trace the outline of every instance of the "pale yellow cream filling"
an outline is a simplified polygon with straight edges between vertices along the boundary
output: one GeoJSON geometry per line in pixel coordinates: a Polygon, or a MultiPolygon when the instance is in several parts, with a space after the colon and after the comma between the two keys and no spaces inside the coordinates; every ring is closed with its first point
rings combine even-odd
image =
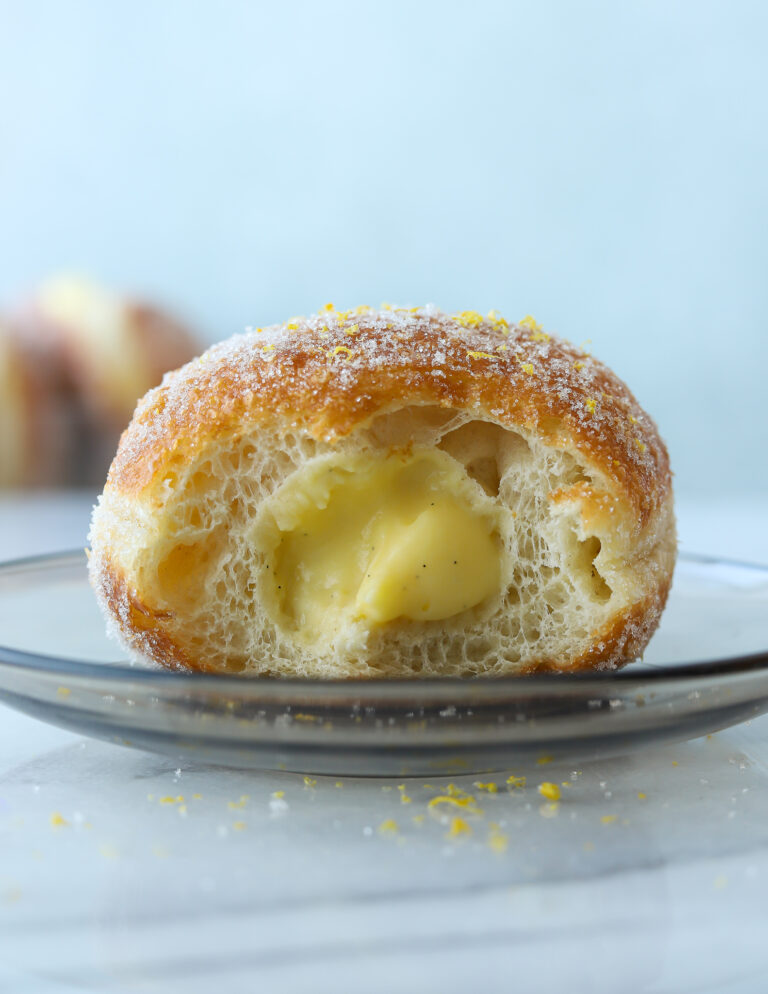
{"type": "Polygon", "coordinates": [[[274,550],[265,566],[272,571],[272,593],[283,619],[313,640],[326,636],[345,622],[358,622],[371,627],[401,618],[424,622],[445,619],[468,610],[498,592],[500,583],[500,546],[496,529],[496,506],[467,475],[462,465],[442,451],[425,448],[383,457],[359,456],[330,461],[320,460],[291,476],[269,502],[273,524],[271,544],[274,550]]]}

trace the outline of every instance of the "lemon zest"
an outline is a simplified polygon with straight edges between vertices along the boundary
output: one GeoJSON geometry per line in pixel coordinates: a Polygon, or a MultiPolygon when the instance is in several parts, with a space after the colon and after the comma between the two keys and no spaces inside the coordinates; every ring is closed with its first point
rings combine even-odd
{"type": "Polygon", "coordinates": [[[560,800],[561,796],[561,791],[557,784],[553,782],[542,782],[538,787],[538,792],[547,799],[554,802],[560,800]]]}
{"type": "Polygon", "coordinates": [[[447,834],[447,838],[453,838],[462,835],[471,835],[473,830],[471,826],[462,818],[456,815],[451,821],[449,830],[447,834]]]}
{"type": "Polygon", "coordinates": [[[342,345],[338,345],[326,353],[328,357],[333,357],[337,355],[344,354],[348,358],[352,356],[353,354],[352,350],[346,346],[342,345]]]}
{"type": "Polygon", "coordinates": [[[536,321],[534,317],[530,315],[526,315],[519,323],[520,327],[526,328],[534,332],[541,330],[541,325],[536,321]]]}

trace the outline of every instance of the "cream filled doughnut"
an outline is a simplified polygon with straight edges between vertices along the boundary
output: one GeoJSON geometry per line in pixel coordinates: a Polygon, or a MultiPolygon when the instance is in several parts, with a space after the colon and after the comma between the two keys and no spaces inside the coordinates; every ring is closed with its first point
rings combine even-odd
{"type": "Polygon", "coordinates": [[[0,374],[7,378],[13,368],[15,384],[5,390],[6,400],[0,404],[19,413],[5,421],[0,455],[9,470],[0,472],[0,481],[13,477],[17,485],[76,486],[102,482],[121,433],[129,421],[138,399],[161,380],[163,373],[191,359],[198,351],[193,335],[170,316],[148,304],[131,300],[87,279],[76,277],[56,277],[46,282],[13,313],[8,325],[11,341],[0,361],[0,374]],[[25,468],[20,472],[11,467],[21,459],[25,468]],[[27,425],[19,432],[12,425],[27,425]]]}
{"type": "Polygon", "coordinates": [[[14,348],[6,329],[0,323],[0,487],[15,487],[23,483],[27,475],[27,445],[28,423],[24,384],[25,378],[25,370],[18,351],[14,348]]]}
{"type": "Polygon", "coordinates": [[[71,440],[65,409],[67,390],[59,369],[49,358],[37,339],[30,340],[12,319],[0,319],[0,488],[19,488],[63,484],[67,479],[71,455],[71,440]]]}
{"type": "Polygon", "coordinates": [[[128,422],[138,399],[152,387],[157,385],[165,372],[187,362],[198,350],[193,336],[172,317],[149,305],[135,301],[83,277],[63,276],[51,279],[40,287],[31,302],[29,313],[33,322],[37,321],[39,334],[45,335],[53,352],[58,352],[79,397],[91,416],[122,430],[128,422]]]}
{"type": "Polygon", "coordinates": [[[515,325],[495,314],[445,314],[433,308],[338,311],[329,306],[318,315],[234,337],[169,376],[141,402],[122,439],[91,524],[90,577],[109,625],[133,656],[169,666],[258,675],[323,678],[472,676],[615,667],[639,657],[658,623],[671,582],[675,556],[675,530],[668,454],[654,424],[622,382],[595,358],[545,332],[529,317],[515,325]]]}

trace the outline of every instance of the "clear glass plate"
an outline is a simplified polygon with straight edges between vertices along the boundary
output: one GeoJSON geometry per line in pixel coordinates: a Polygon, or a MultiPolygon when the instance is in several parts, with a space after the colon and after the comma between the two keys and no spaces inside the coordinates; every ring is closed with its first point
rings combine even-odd
{"type": "Polygon", "coordinates": [[[317,682],[264,680],[169,672],[129,664],[104,634],[104,625],[88,584],[84,552],[25,560],[0,566],[0,700],[38,718],[92,736],[172,756],[231,766],[331,774],[399,776],[490,771],[545,757],[582,759],[619,754],[660,742],[687,739],[720,729],[768,710],[768,568],[696,556],[681,556],[667,610],[643,661],[618,672],[470,680],[317,682]]]}

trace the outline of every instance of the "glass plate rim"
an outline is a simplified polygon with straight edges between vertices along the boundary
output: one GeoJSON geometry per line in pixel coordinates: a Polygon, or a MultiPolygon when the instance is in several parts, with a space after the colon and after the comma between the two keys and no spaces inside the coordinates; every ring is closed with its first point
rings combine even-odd
{"type": "MultiPolygon", "coordinates": [[[[143,668],[135,666],[73,659],[16,649],[0,644],[0,665],[25,672],[85,679],[106,677],[119,683],[138,682],[159,688],[188,686],[190,690],[242,691],[247,688],[279,692],[280,696],[291,689],[338,690],[342,688],[364,688],[367,692],[428,689],[432,690],[489,687],[510,690],[514,688],[527,692],[533,689],[578,687],[583,690],[592,683],[603,691],[607,683],[614,682],[622,685],[667,683],[702,678],[728,678],[768,669],[768,648],[751,653],[698,662],[653,665],[641,671],[632,669],[632,663],[620,670],[591,670],[574,673],[557,673],[549,672],[519,676],[459,678],[445,677],[408,680],[373,679],[317,680],[293,678],[250,678],[243,676],[143,668]]],[[[14,572],[86,564],[87,550],[81,548],[33,555],[0,562],[0,579],[14,572]]],[[[686,562],[727,566],[764,573],[768,580],[768,565],[688,551],[678,553],[678,559],[686,562]]]]}

